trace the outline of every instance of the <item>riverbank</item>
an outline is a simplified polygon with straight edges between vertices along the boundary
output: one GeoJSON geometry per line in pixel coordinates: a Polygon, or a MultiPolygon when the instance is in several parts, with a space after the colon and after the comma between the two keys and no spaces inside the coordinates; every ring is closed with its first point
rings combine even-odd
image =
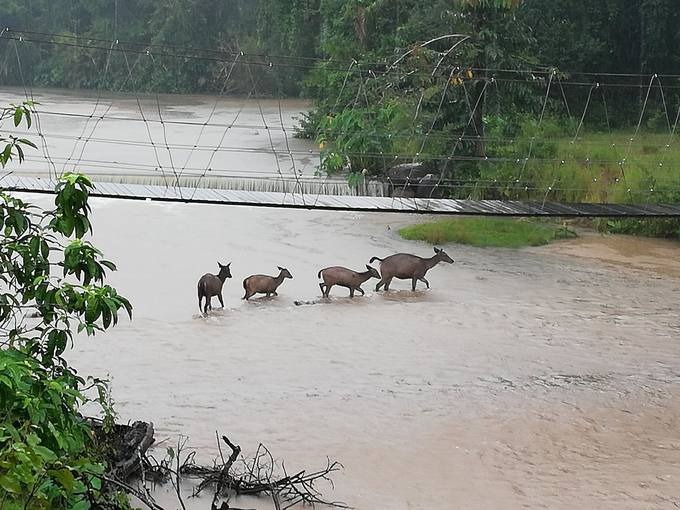
{"type": "Polygon", "coordinates": [[[550,245],[533,248],[526,248],[528,252],[578,258],[585,262],[592,261],[627,269],[652,272],[660,276],[667,277],[680,278],[680,241],[615,234],[601,234],[592,230],[584,229],[579,229],[579,237],[575,239],[563,240],[550,245]]]}
{"type": "Polygon", "coordinates": [[[574,222],[561,225],[557,222],[549,222],[530,220],[461,217],[457,218],[438,219],[422,223],[397,226],[398,235],[407,240],[422,241],[436,245],[444,245],[448,243],[478,247],[523,248],[530,252],[574,257],[637,270],[652,271],[663,276],[680,277],[680,241],[621,234],[607,234],[598,232],[589,223],[585,227],[582,222],[574,222]]]}
{"type": "Polygon", "coordinates": [[[423,241],[436,245],[453,242],[478,247],[489,247],[520,248],[526,246],[539,246],[547,244],[561,238],[570,236],[575,234],[554,222],[547,222],[528,219],[514,219],[479,217],[480,218],[461,217],[440,219],[434,221],[410,225],[399,229],[400,236],[405,239],[423,241]]]}

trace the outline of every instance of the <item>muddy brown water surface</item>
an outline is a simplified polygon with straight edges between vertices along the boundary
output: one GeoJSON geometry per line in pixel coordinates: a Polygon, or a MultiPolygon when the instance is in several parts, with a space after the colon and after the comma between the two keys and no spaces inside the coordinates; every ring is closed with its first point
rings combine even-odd
{"type": "MultiPolygon", "coordinates": [[[[70,358],[82,372],[110,376],[120,418],[153,420],[159,440],[172,444],[183,433],[205,462],[216,456],[215,429],[252,451],[263,441],[290,468],[323,466],[327,455],[346,466],[326,495],[363,509],[452,508],[673,508],[680,503],[680,357],[679,280],[648,271],[637,271],[553,253],[554,247],[543,250],[509,250],[446,246],[456,264],[436,266],[428,276],[433,289],[409,292],[410,282],[394,282],[392,292],[376,294],[365,284],[366,296],[350,300],[340,288],[327,303],[295,307],[294,300],[319,300],[316,272],[331,263],[361,268],[371,256],[407,251],[428,255],[432,248],[399,239],[397,225],[417,218],[379,214],[352,214],[192,205],[122,202],[93,200],[96,242],[120,267],[110,280],[135,304],[135,319],[93,339],[79,342],[70,358]],[[199,316],[195,287],[200,274],[217,269],[216,260],[232,263],[233,278],[224,285],[225,307],[204,318],[199,316]],[[275,273],[277,265],[286,266],[295,277],[281,285],[279,298],[242,301],[241,279],[252,273],[275,273]]],[[[237,507],[271,508],[266,500],[252,500],[237,507]]],[[[189,500],[190,508],[205,508],[209,500],[189,500]]]]}
{"type": "MultiPolygon", "coordinates": [[[[332,264],[361,269],[370,258],[403,251],[429,256],[432,247],[399,239],[397,227],[423,217],[96,200],[92,200],[96,244],[120,267],[109,280],[135,304],[135,319],[93,339],[80,339],[69,356],[82,374],[109,375],[120,419],[154,421],[160,456],[184,434],[200,460],[209,463],[217,454],[215,431],[226,434],[251,455],[262,441],[289,470],[324,467],[327,455],[345,464],[333,487],[322,487],[328,499],[341,500],[360,509],[549,508],[674,509],[680,505],[680,274],[678,245],[617,237],[590,236],[537,249],[513,250],[445,246],[457,263],[437,266],[427,274],[433,289],[410,292],[410,281],[394,281],[390,293],[373,293],[374,279],[363,285],[367,296],[348,299],[346,289],[333,288],[332,300],[296,307],[294,301],[320,301],[316,271],[332,264]],[[225,307],[204,318],[198,314],[196,282],[204,272],[217,272],[217,261],[230,262],[234,277],[224,287],[225,307]],[[242,278],[254,273],[275,274],[277,265],[288,267],[294,278],[284,282],[277,298],[242,301],[242,278]]],[[[52,157],[67,161],[86,120],[42,116],[43,126],[52,157]]],[[[157,164],[148,147],[113,145],[92,140],[86,144],[82,159],[157,164]]],[[[213,104],[202,98],[160,98],[169,118],[205,120],[213,104]]],[[[93,97],[46,92],[37,98],[46,110],[93,112],[93,97]]],[[[149,141],[143,125],[102,121],[94,132],[102,138],[149,141]]],[[[220,167],[271,172],[271,156],[219,153],[220,167]]],[[[268,148],[271,142],[261,132],[235,129],[229,144],[268,148]]],[[[192,144],[200,128],[167,127],[171,142],[192,144]]],[[[125,97],[113,102],[111,112],[121,117],[134,111],[137,102],[125,97]]],[[[271,509],[266,499],[232,500],[233,507],[271,509]]],[[[184,499],[189,509],[208,509],[211,498],[184,499]]],[[[251,103],[242,114],[247,122],[262,120],[257,106],[251,103]]],[[[225,106],[220,121],[231,122],[241,102],[225,106]]],[[[158,500],[168,508],[179,507],[171,495],[161,489],[158,500]]],[[[43,159],[31,156],[27,170],[45,172],[43,159]]],[[[118,167],[78,165],[80,170],[107,173],[118,167]]],[[[221,131],[207,128],[203,139],[217,145],[221,131]]],[[[276,123],[279,105],[267,105],[267,123],[276,123]]],[[[191,157],[190,167],[208,164],[204,153],[191,157]]],[[[305,105],[287,104],[286,120],[305,105]]],[[[4,100],[19,101],[19,93],[3,91],[4,100]]],[[[297,167],[310,171],[313,161],[300,159],[297,167]]],[[[145,109],[151,117],[155,103],[146,97],[145,109]]],[[[41,205],[49,205],[50,197],[30,197],[41,205]]],[[[273,144],[284,148],[286,138],[278,135],[273,144]]],[[[153,139],[162,141],[162,132],[154,125],[153,139]]]]}
{"type": "Polygon", "coordinates": [[[225,97],[178,95],[141,95],[79,90],[0,88],[0,104],[20,103],[28,98],[38,102],[39,121],[30,130],[20,129],[12,133],[35,137],[37,128],[44,134],[45,147],[41,143],[39,152],[29,151],[25,164],[12,169],[21,174],[36,175],[79,169],[94,177],[126,175],[139,177],[156,184],[171,184],[181,176],[185,185],[198,176],[204,182],[229,176],[256,179],[295,175],[313,175],[319,162],[318,149],[311,141],[294,138],[294,131],[302,112],[309,111],[310,103],[301,100],[253,99],[225,97]]]}

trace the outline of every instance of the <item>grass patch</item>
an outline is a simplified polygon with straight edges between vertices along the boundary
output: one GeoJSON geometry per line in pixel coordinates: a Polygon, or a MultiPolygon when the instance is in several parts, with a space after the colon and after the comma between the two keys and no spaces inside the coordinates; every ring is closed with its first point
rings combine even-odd
{"type": "Polygon", "coordinates": [[[456,219],[445,219],[427,223],[412,225],[398,230],[402,238],[409,240],[422,240],[434,245],[452,242],[480,247],[497,247],[516,248],[545,245],[567,233],[564,229],[557,225],[524,220],[488,218],[458,218],[456,219]]]}

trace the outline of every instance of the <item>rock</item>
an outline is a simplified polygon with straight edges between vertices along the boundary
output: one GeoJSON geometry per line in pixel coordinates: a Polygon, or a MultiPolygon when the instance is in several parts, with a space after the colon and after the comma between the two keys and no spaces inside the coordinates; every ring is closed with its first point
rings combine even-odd
{"type": "Polygon", "coordinates": [[[407,184],[408,185],[416,183],[431,171],[430,167],[424,163],[420,162],[418,163],[405,163],[393,166],[388,170],[387,175],[391,183],[396,186],[407,184]]]}
{"type": "Polygon", "coordinates": [[[416,197],[429,197],[434,185],[439,179],[438,173],[434,172],[433,164],[420,162],[418,163],[407,163],[396,165],[389,169],[387,173],[388,181],[390,185],[391,196],[409,198],[416,197]]]}
{"type": "Polygon", "coordinates": [[[440,176],[431,173],[426,175],[418,181],[418,185],[416,187],[416,191],[415,196],[419,198],[442,198],[443,195],[441,189],[436,186],[440,180],[440,176]]]}
{"type": "Polygon", "coordinates": [[[405,188],[403,187],[395,187],[392,192],[392,197],[407,198],[415,198],[415,190],[410,186],[405,188]]]}

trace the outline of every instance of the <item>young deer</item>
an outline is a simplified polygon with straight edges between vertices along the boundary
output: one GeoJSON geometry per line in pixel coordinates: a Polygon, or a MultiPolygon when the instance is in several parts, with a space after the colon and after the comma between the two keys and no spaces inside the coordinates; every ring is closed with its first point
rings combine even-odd
{"type": "Polygon", "coordinates": [[[211,301],[213,296],[217,296],[223,309],[224,308],[224,304],[222,296],[222,288],[226,278],[231,278],[230,265],[229,262],[226,266],[219,263],[220,272],[216,275],[208,273],[202,276],[199,280],[197,288],[198,292],[199,309],[206,315],[209,309],[212,309],[211,301]],[[205,304],[203,310],[201,310],[201,302],[204,297],[205,299],[205,304]]]}
{"type": "Polygon", "coordinates": [[[291,273],[286,268],[278,267],[280,272],[278,276],[274,277],[265,275],[253,275],[246,278],[243,282],[243,286],[245,293],[242,299],[248,300],[252,296],[257,293],[263,293],[268,297],[271,295],[277,296],[277,288],[281,285],[285,278],[292,278],[291,273]]]}
{"type": "Polygon", "coordinates": [[[376,269],[369,265],[366,265],[367,271],[363,272],[358,272],[344,267],[336,266],[326,268],[319,271],[318,278],[323,278],[323,282],[319,284],[323,297],[329,297],[330,290],[335,285],[348,288],[350,292],[350,298],[353,298],[355,291],[360,291],[363,297],[364,292],[359,286],[371,278],[380,278],[380,275],[376,269]]]}

